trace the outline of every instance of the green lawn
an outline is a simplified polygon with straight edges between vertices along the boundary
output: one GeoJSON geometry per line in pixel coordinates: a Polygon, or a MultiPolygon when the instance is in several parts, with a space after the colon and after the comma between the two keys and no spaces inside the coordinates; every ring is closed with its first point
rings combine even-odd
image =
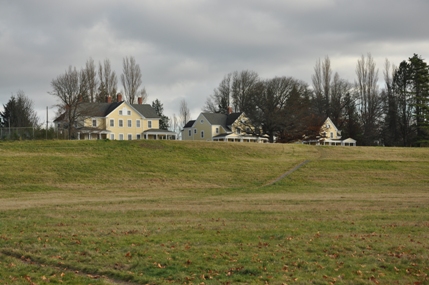
{"type": "Polygon", "coordinates": [[[429,149],[342,147],[321,147],[300,145],[149,141],[49,141],[45,142],[0,142],[0,284],[429,284],[429,149]],[[264,186],[305,160],[311,161],[280,181],[268,186],[264,186]]]}

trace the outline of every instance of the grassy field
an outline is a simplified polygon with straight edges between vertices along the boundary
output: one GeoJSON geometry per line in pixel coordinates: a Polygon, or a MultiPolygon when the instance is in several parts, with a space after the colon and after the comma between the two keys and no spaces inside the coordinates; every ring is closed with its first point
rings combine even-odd
{"type": "Polygon", "coordinates": [[[429,149],[341,147],[320,147],[299,145],[148,141],[49,141],[45,142],[0,142],[0,284],[429,284],[429,149]],[[306,160],[310,161],[283,179],[272,184],[279,176],[306,160]]]}

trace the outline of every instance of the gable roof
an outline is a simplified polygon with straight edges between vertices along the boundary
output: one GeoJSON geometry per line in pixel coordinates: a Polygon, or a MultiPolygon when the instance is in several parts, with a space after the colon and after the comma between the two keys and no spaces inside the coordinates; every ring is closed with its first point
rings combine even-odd
{"type": "Polygon", "coordinates": [[[124,102],[115,102],[113,103],[83,103],[78,106],[78,110],[81,115],[88,116],[100,117],[104,117],[106,116],[123,103],[124,102]]]}
{"type": "Polygon", "coordinates": [[[153,107],[151,105],[147,104],[132,104],[131,106],[136,110],[143,116],[146,118],[154,118],[158,119],[160,118],[153,107]]]}
{"type": "Polygon", "coordinates": [[[233,124],[238,118],[242,113],[232,113],[228,115],[227,114],[217,113],[202,113],[203,116],[208,120],[211,125],[220,125],[224,127],[226,127],[233,124]]]}
{"type": "MultiPolygon", "coordinates": [[[[78,111],[81,115],[85,116],[100,117],[105,117],[113,111],[119,106],[125,103],[125,101],[120,102],[108,103],[83,103],[78,106],[78,111]]],[[[151,105],[147,104],[130,104],[126,103],[130,106],[137,112],[141,115],[146,118],[151,118],[158,119],[160,118],[157,114],[155,110],[151,105]]],[[[64,117],[64,112],[63,114],[55,120],[59,120],[64,117]]]]}
{"type": "Polygon", "coordinates": [[[195,121],[196,120],[191,120],[187,122],[183,128],[188,128],[192,127],[195,121]]]}

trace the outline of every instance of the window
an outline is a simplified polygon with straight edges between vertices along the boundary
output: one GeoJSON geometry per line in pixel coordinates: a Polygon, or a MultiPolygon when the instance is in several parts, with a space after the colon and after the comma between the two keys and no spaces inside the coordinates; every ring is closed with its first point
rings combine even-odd
{"type": "Polygon", "coordinates": [[[97,120],[96,119],[92,119],[92,125],[93,127],[97,127],[97,120]]]}
{"type": "Polygon", "coordinates": [[[141,139],[141,135],[139,134],[137,134],[136,137],[137,140],[140,140],[141,139]]]}
{"type": "Polygon", "coordinates": [[[119,110],[119,115],[122,115],[122,110],[119,110]]]}
{"type": "Polygon", "coordinates": [[[204,131],[201,131],[201,138],[204,138],[204,131]]]}
{"type": "Polygon", "coordinates": [[[128,140],[132,140],[132,134],[128,134],[128,140]]]}
{"type": "Polygon", "coordinates": [[[123,134],[119,134],[119,140],[123,140],[124,138],[123,134]]]}
{"type": "Polygon", "coordinates": [[[216,134],[220,133],[219,132],[219,128],[216,128],[216,134]]]}
{"type": "Polygon", "coordinates": [[[200,121],[201,125],[204,121],[202,118],[200,121]]]}
{"type": "Polygon", "coordinates": [[[114,140],[114,134],[110,134],[110,140],[114,140]]]}
{"type": "Polygon", "coordinates": [[[197,129],[194,129],[194,134],[198,133],[197,132],[197,129]]]}
{"type": "Polygon", "coordinates": [[[136,120],[136,127],[139,128],[141,127],[141,121],[140,120],[136,120]]]}
{"type": "Polygon", "coordinates": [[[330,138],[333,139],[333,133],[331,131],[330,136],[330,138]]]}
{"type": "Polygon", "coordinates": [[[152,122],[150,121],[148,121],[148,128],[152,128],[152,122]]]}
{"type": "Polygon", "coordinates": [[[129,109],[127,112],[127,115],[131,115],[131,111],[129,109]]]}
{"type": "Polygon", "coordinates": [[[192,134],[191,130],[188,131],[188,136],[191,136],[192,134]]]}
{"type": "Polygon", "coordinates": [[[114,119],[110,119],[110,127],[114,127],[114,119]]]}
{"type": "Polygon", "coordinates": [[[128,127],[132,127],[132,120],[128,120],[127,123],[128,127]]]}
{"type": "Polygon", "coordinates": [[[236,133],[239,134],[241,133],[241,129],[240,128],[236,128],[236,133]]]}
{"type": "Polygon", "coordinates": [[[121,119],[119,119],[119,127],[123,127],[123,120],[121,119]]]}

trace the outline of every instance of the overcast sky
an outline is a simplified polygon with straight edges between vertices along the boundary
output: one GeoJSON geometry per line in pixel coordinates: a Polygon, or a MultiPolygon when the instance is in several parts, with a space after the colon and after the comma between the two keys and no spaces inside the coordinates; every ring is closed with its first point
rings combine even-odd
{"type": "MultiPolygon", "coordinates": [[[[218,0],[176,0],[172,1],[152,0],[130,1],[122,0],[50,1],[42,0],[32,1],[0,0],[0,110],[17,90],[23,90],[33,103],[44,122],[46,105],[50,107],[50,121],[54,120],[56,98],[47,93],[52,90],[50,82],[66,70],[70,65],[80,69],[90,57],[97,63],[109,58],[118,78],[122,72],[122,59],[127,56],[134,56],[142,71],[144,84],[148,94],[148,104],[157,98],[163,103],[166,115],[178,114],[180,99],[186,99],[191,110],[192,119],[197,117],[206,99],[226,74],[234,71],[253,70],[263,78],[278,76],[291,76],[311,84],[311,77],[315,63],[319,58],[330,57],[333,71],[351,82],[355,81],[355,68],[357,60],[363,54],[371,53],[379,69],[379,77],[383,78],[383,66],[386,58],[396,65],[417,53],[427,62],[429,58],[429,0],[218,0]]],[[[118,90],[123,88],[118,81],[118,90]]]]}

